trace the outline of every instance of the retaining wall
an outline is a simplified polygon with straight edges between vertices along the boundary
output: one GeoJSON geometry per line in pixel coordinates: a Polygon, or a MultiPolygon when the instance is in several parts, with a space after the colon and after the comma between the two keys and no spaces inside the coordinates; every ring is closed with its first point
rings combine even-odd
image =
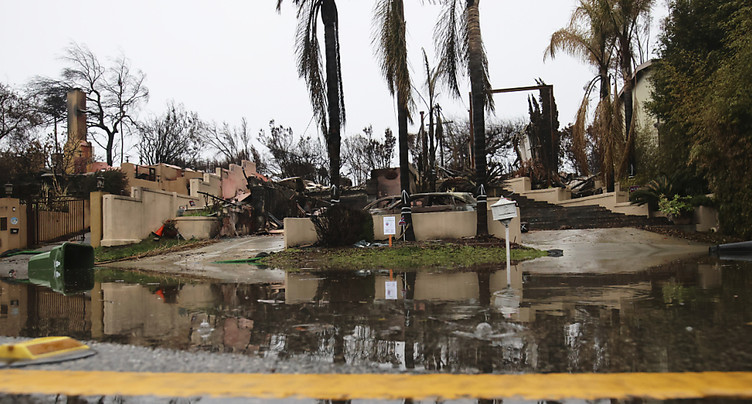
{"type": "MultiPolygon", "coordinates": [[[[412,215],[414,225],[416,240],[421,241],[443,239],[456,239],[476,236],[476,211],[445,212],[417,213],[412,215]]],[[[309,218],[284,218],[285,236],[285,248],[295,247],[317,243],[317,235],[313,224],[309,218]]],[[[374,226],[374,240],[385,240],[389,238],[384,234],[383,223],[384,217],[394,217],[397,223],[400,215],[372,215],[374,226]]],[[[505,239],[505,229],[502,223],[493,220],[490,208],[488,214],[488,232],[501,239],[505,239]]],[[[520,220],[518,208],[518,217],[512,220],[509,227],[510,231],[510,241],[514,243],[521,242],[520,220]]],[[[488,204],[489,208],[499,198],[489,198],[488,204]]]]}
{"type": "Polygon", "coordinates": [[[174,219],[176,227],[181,235],[186,239],[209,239],[218,235],[221,226],[219,218],[213,217],[190,216],[178,217],[174,219]]]}
{"type": "Polygon", "coordinates": [[[191,197],[173,192],[168,192],[143,188],[133,187],[130,197],[115,195],[104,195],[102,199],[102,209],[103,219],[102,228],[103,238],[101,242],[101,246],[109,246],[130,244],[139,242],[161,226],[165,220],[172,219],[176,216],[179,207],[190,205],[190,201],[199,204],[199,198],[191,197]]]}

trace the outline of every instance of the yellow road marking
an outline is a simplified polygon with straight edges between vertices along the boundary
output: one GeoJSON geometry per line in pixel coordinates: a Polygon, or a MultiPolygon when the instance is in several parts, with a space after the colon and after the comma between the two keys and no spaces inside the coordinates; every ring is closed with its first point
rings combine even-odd
{"type": "Polygon", "coordinates": [[[436,398],[441,399],[476,398],[504,398],[517,397],[530,400],[557,400],[572,398],[592,400],[602,398],[622,399],[632,397],[660,399],[685,399],[715,397],[738,398],[752,398],[752,372],[576,374],[476,375],[400,375],[278,374],[159,373],[5,370],[0,372],[0,393],[13,394],[62,394],[70,396],[112,396],[117,395],[140,396],[188,397],[203,396],[210,397],[305,398],[339,400],[346,399],[365,399],[436,398]]]}

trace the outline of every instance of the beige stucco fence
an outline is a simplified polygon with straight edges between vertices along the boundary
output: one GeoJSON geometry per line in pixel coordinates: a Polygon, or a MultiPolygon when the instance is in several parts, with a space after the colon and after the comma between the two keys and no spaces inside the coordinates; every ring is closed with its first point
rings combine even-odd
{"type": "Polygon", "coordinates": [[[199,198],[178,194],[174,192],[170,192],[134,187],[131,192],[131,196],[107,195],[102,196],[102,246],[109,246],[130,244],[139,242],[148,236],[152,232],[157,230],[166,220],[175,218],[180,206],[190,206],[191,200],[197,205],[202,202],[199,198]]]}
{"type": "MultiPolygon", "coordinates": [[[[443,239],[457,239],[465,237],[472,237],[476,235],[477,220],[475,211],[446,212],[416,213],[412,215],[416,240],[421,241],[443,239]]],[[[308,218],[285,218],[284,222],[285,234],[285,248],[314,244],[317,240],[317,235],[312,221],[308,218]]],[[[374,226],[374,240],[384,240],[388,238],[383,231],[383,223],[384,217],[394,217],[399,221],[399,215],[372,215],[374,226]]],[[[505,230],[503,224],[493,220],[490,208],[488,214],[488,227],[489,233],[501,239],[505,238],[505,230]]],[[[510,224],[510,241],[518,244],[521,240],[520,219],[518,210],[518,215],[510,224]]],[[[489,207],[499,199],[497,198],[489,198],[488,203],[489,207]]]]}

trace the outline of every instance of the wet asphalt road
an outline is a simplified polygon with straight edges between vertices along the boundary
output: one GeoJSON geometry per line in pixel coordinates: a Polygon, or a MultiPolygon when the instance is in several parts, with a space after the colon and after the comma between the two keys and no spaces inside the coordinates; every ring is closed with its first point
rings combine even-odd
{"type": "MultiPolygon", "coordinates": [[[[80,359],[44,364],[29,363],[24,366],[14,366],[13,368],[33,370],[115,371],[124,372],[150,372],[161,373],[166,372],[189,373],[362,373],[366,369],[359,369],[309,362],[290,363],[290,361],[276,361],[239,354],[215,353],[203,351],[192,352],[160,348],[152,348],[91,341],[81,341],[97,352],[95,355],[80,359]]],[[[20,338],[0,337],[0,344],[12,344],[28,340],[28,338],[20,338]]]]}
{"type": "MultiPolygon", "coordinates": [[[[634,229],[607,229],[603,230],[536,232],[525,235],[524,244],[543,249],[558,248],[564,250],[564,258],[545,258],[521,264],[521,272],[538,274],[530,284],[526,278],[526,298],[541,306],[538,316],[549,315],[552,321],[559,321],[561,310],[567,308],[568,302],[561,307],[558,302],[567,300],[557,297],[551,298],[548,278],[550,274],[589,274],[596,276],[616,273],[645,271],[649,266],[662,265],[680,259],[707,254],[707,246],[688,242],[634,229]],[[543,290],[546,296],[536,297],[543,290]]],[[[83,340],[96,351],[97,355],[85,359],[27,367],[31,370],[72,370],[91,371],[215,373],[404,373],[404,369],[397,366],[361,366],[357,364],[338,365],[319,359],[300,356],[280,357],[225,353],[196,349],[178,350],[83,340]]],[[[201,249],[115,264],[114,267],[139,269],[169,274],[187,275],[228,282],[260,284],[280,281],[280,274],[273,271],[254,271],[247,268],[212,264],[216,260],[248,258],[262,251],[274,251],[282,248],[282,236],[263,236],[227,240],[201,249]]],[[[588,340],[574,334],[594,319],[605,318],[604,324],[627,324],[620,316],[632,316],[630,306],[623,304],[625,297],[617,293],[608,311],[598,307],[610,301],[597,296],[594,304],[586,305],[582,299],[577,301],[572,322],[562,322],[554,327],[572,344],[565,352],[579,351],[586,352],[588,340]],[[597,310],[583,321],[583,310],[597,310]]],[[[653,292],[684,299],[692,283],[686,285],[669,283],[660,288],[664,278],[661,274],[654,283],[653,292]]],[[[611,294],[622,291],[636,292],[635,302],[642,302],[650,291],[650,285],[640,278],[635,286],[598,288],[611,294]]],[[[701,335],[688,326],[682,326],[681,342],[686,339],[691,349],[701,335]]],[[[26,338],[0,337],[0,343],[20,341],[26,338]]],[[[215,402],[204,397],[197,400],[168,401],[163,402],[215,402]]],[[[735,333],[741,337],[746,333],[743,322],[735,333]]],[[[0,262],[0,277],[7,268],[5,260],[0,262]]],[[[428,321],[435,321],[436,313],[426,313],[428,321]]],[[[214,400],[218,402],[255,402],[244,400],[214,400]]],[[[377,326],[389,332],[399,326],[377,326]]],[[[16,266],[25,264],[22,256],[14,261],[16,266]]],[[[576,294],[588,294],[589,289],[578,288],[576,294]]],[[[517,350],[517,342],[513,341],[505,347],[517,350]]],[[[126,402],[152,402],[156,400],[145,399],[126,402]]],[[[672,311],[682,313],[687,309],[676,307],[672,311]]],[[[7,402],[8,397],[0,397],[0,403],[7,402]]],[[[633,343],[625,338],[625,348],[633,343]]],[[[275,402],[301,402],[296,399],[275,402]]],[[[555,284],[561,290],[558,278],[555,284]]],[[[601,324],[592,328],[598,331],[601,324]]],[[[726,300],[737,299],[735,295],[726,300]]]]}
{"type": "Polygon", "coordinates": [[[216,261],[252,258],[262,252],[268,253],[284,250],[284,236],[280,234],[275,235],[249,236],[227,239],[197,249],[178,252],[140,259],[116,262],[104,265],[108,268],[145,270],[165,274],[207,278],[225,281],[242,283],[246,282],[255,283],[260,283],[279,278],[285,273],[271,273],[267,271],[248,271],[246,267],[241,268],[236,265],[217,264],[216,261]]]}

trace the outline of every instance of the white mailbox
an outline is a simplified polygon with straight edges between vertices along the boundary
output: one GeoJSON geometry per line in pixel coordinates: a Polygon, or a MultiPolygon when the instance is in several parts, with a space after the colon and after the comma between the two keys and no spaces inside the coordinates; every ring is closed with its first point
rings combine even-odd
{"type": "Polygon", "coordinates": [[[502,197],[495,203],[491,207],[493,218],[494,220],[499,221],[511,220],[517,216],[516,202],[502,197]]]}

